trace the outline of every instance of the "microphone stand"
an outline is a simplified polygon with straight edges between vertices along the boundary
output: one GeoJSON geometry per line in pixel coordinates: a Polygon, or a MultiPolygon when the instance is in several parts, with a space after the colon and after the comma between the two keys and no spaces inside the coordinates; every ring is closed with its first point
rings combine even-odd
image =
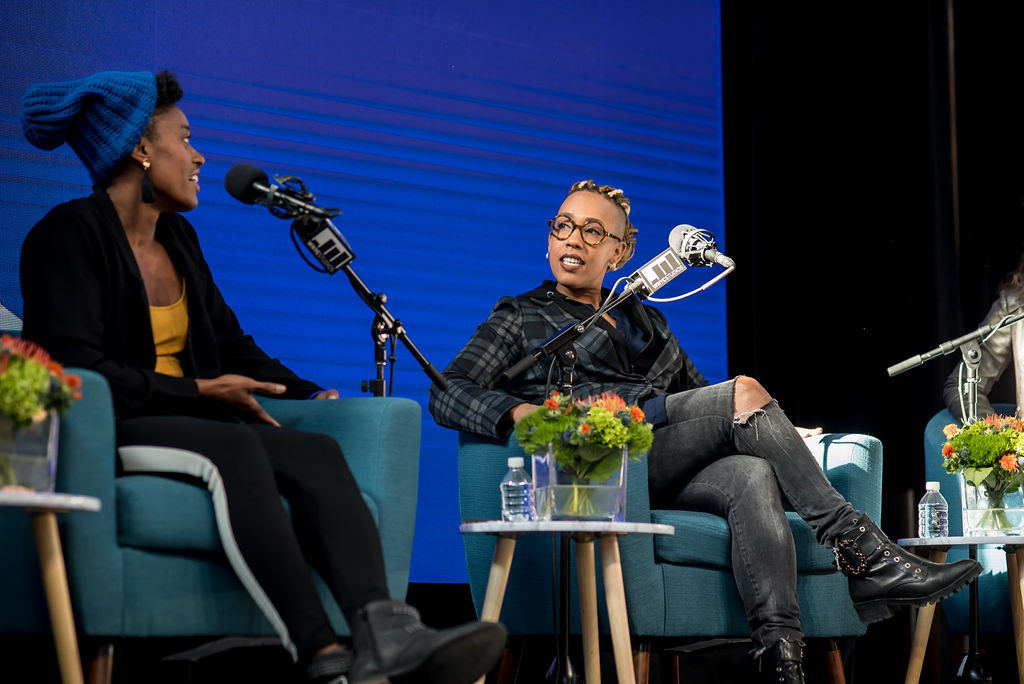
{"type": "Polygon", "coordinates": [[[384,391],[383,370],[383,337],[397,337],[415,358],[436,387],[442,391],[447,389],[448,382],[423,355],[410,339],[400,320],[396,319],[385,306],[386,294],[372,292],[352,269],[350,265],[355,256],[347,242],[329,218],[305,214],[296,218],[292,225],[292,230],[302,236],[307,248],[317,259],[329,275],[341,270],[345,273],[357,295],[376,314],[371,330],[375,343],[375,356],[377,368],[377,381],[363,381],[378,396],[382,396],[384,391]]]}
{"type": "Polygon", "coordinates": [[[973,331],[943,343],[931,350],[911,357],[886,369],[890,378],[912,368],[919,366],[935,357],[952,353],[955,349],[960,349],[964,364],[967,369],[967,378],[958,391],[967,398],[963,419],[964,424],[970,424],[977,421],[977,395],[978,371],[982,357],[981,344],[991,333],[1024,319],[1024,311],[1004,318],[995,325],[985,325],[973,331]]]}

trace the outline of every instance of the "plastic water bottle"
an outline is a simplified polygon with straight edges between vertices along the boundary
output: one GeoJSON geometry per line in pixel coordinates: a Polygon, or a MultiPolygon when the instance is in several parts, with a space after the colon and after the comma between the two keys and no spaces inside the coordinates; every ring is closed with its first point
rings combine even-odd
{"type": "Polygon", "coordinates": [[[940,492],[940,482],[926,482],[926,493],[918,504],[919,520],[919,537],[948,537],[948,504],[940,492]]]}
{"type": "Polygon", "coordinates": [[[524,469],[524,458],[519,456],[508,457],[508,465],[509,469],[500,484],[502,512],[502,521],[518,522],[532,520],[532,483],[531,479],[524,469]]]}

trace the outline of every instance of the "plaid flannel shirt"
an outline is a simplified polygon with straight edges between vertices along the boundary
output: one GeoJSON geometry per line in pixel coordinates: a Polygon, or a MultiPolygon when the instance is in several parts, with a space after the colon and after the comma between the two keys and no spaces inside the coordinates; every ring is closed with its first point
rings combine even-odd
{"type": "MultiPolygon", "coordinates": [[[[449,384],[444,392],[430,386],[429,410],[439,425],[496,438],[505,437],[512,426],[506,415],[511,408],[524,402],[540,405],[546,397],[550,359],[543,358],[507,383],[501,383],[501,374],[529,354],[558,331],[593,314],[593,308],[557,293],[554,281],[545,281],[540,287],[516,297],[504,297],[498,301],[487,320],[480,325],[469,341],[443,372],[449,384]]],[[[631,363],[624,362],[612,337],[617,332],[601,320],[575,341],[577,359],[574,369],[573,395],[579,397],[614,391],[631,405],[661,394],[677,392],[708,384],[679,345],[661,312],[631,297],[620,306],[641,329],[647,344],[631,363]]]]}

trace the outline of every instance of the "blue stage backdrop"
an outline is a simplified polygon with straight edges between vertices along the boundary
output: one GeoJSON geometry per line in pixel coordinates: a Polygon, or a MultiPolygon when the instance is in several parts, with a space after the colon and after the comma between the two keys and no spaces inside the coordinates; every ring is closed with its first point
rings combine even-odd
{"type": "MultiPolygon", "coordinates": [[[[18,120],[24,88],[32,82],[74,78],[105,69],[175,71],[186,92],[182,107],[191,120],[194,146],[206,156],[199,208],[190,214],[222,291],[246,328],[264,348],[303,375],[348,394],[360,394],[360,381],[374,377],[371,313],[356,297],[344,275],[326,276],[308,268],[290,244],[287,222],[233,200],[222,187],[226,171],[239,161],[303,178],[322,205],[344,209],[336,222],[356,252],[353,268],[372,290],[386,292],[389,306],[429,361],[442,370],[501,296],[529,290],[549,274],[545,258],[547,225],[572,181],[589,178],[623,188],[633,202],[633,221],[640,231],[637,253],[626,274],[665,248],[671,227],[684,222],[711,230],[724,246],[719,0],[692,0],[625,5],[613,1],[533,0],[494,4],[472,0],[398,1],[313,0],[229,2],[122,0],[108,2],[1,0],[0,40],[0,303],[21,315],[16,258],[25,232],[54,204],[89,193],[88,176],[67,147],[49,154],[25,143],[18,120]]],[[[425,410],[428,381],[411,355],[399,345],[393,393],[419,400],[425,411],[413,582],[466,581],[458,523],[455,433],[437,427],[425,410]]],[[[726,378],[725,289],[721,283],[699,295],[664,308],[684,347],[712,382],[726,378]]],[[[679,295],[714,275],[712,269],[693,269],[660,292],[679,295]]]]}

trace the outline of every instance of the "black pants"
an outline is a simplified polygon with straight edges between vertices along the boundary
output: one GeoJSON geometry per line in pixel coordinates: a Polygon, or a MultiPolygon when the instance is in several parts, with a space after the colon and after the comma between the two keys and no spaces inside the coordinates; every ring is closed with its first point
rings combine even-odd
{"type": "MultiPolygon", "coordinates": [[[[262,425],[252,425],[178,416],[152,416],[118,421],[118,446],[161,446],[188,450],[207,458],[219,473],[227,503],[230,526],[242,558],[284,624],[295,647],[297,657],[304,657],[337,640],[313,584],[309,564],[322,575],[350,624],[355,611],[370,601],[389,598],[381,546],[377,528],[336,441],[329,436],[262,425]],[[285,496],[291,507],[291,521],[278,497],[285,496]]],[[[166,472],[175,472],[172,453],[166,472]]]]}

